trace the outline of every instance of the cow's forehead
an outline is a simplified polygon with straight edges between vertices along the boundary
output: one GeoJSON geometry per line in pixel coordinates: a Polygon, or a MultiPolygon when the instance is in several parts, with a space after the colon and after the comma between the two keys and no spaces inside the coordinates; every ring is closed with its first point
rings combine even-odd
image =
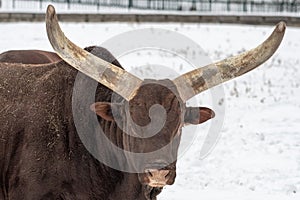
{"type": "Polygon", "coordinates": [[[158,80],[152,79],[145,79],[142,83],[136,94],[135,98],[133,98],[133,100],[139,98],[145,99],[145,101],[153,99],[153,100],[157,100],[159,99],[163,101],[165,99],[160,99],[163,98],[165,96],[169,96],[173,94],[173,96],[176,96],[179,101],[181,100],[176,85],[171,80],[167,79],[158,80]],[[146,97],[150,98],[151,99],[146,99],[146,97]]]}
{"type": "MultiPolygon", "coordinates": [[[[165,122],[179,123],[183,115],[185,109],[185,105],[179,96],[176,87],[172,81],[167,79],[161,80],[154,80],[148,79],[144,80],[133,99],[129,100],[130,114],[134,122],[140,125],[145,125],[149,124],[152,120],[160,119],[165,122]]],[[[171,127],[179,127],[175,125],[171,127]]]]}

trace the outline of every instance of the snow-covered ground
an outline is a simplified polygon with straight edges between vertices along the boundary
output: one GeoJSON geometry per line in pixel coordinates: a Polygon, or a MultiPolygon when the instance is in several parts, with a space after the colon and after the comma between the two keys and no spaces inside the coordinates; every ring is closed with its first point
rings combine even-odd
{"type": "MultiPolygon", "coordinates": [[[[300,199],[300,43],[300,28],[288,28],[284,40],[275,55],[266,63],[256,70],[246,75],[224,84],[225,96],[225,118],[220,137],[216,146],[210,154],[204,159],[200,159],[200,150],[211,123],[209,122],[199,126],[196,132],[192,133],[188,129],[184,129],[184,135],[190,134],[196,137],[191,147],[179,158],[176,183],[172,186],[167,186],[159,197],[158,200],[197,200],[201,199],[210,200],[268,200],[285,200],[300,199]]],[[[264,40],[271,33],[273,26],[219,25],[170,23],[164,24],[113,23],[63,23],[62,27],[66,35],[73,41],[82,47],[101,44],[110,38],[125,32],[143,28],[161,28],[178,32],[198,43],[213,60],[218,60],[254,47],[264,40]]],[[[0,23],[0,52],[12,49],[41,49],[52,50],[46,36],[44,23],[0,23]]],[[[182,60],[168,61],[175,58],[166,53],[158,53],[141,50],[132,52],[120,58],[122,64],[126,68],[150,64],[154,62],[168,63],[171,68],[178,68],[181,73],[186,70],[182,60]]],[[[210,90],[199,95],[198,105],[211,106],[210,90]]],[[[192,49],[187,48],[181,50],[187,54],[192,53],[192,49]]]]}

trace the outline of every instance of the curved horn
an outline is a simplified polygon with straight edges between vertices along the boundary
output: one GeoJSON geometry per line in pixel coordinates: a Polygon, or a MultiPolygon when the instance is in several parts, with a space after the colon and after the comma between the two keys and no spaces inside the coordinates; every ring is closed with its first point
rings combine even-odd
{"type": "Polygon", "coordinates": [[[109,88],[120,95],[128,101],[134,96],[142,81],[138,78],[122,69],[96,56],[84,50],[77,46],[68,39],[64,34],[59,26],[57,16],[54,7],[50,4],[47,9],[46,16],[46,26],[47,30],[48,38],[52,46],[58,55],[69,64],[73,67],[90,77],[109,88]]]}
{"type": "Polygon", "coordinates": [[[206,66],[201,68],[196,69],[189,72],[180,76],[173,81],[177,87],[183,101],[186,101],[197,94],[205,90],[227,81],[244,74],[251,70],[256,68],[270,58],[275,52],[279,46],[283,38],[285,32],[286,26],[285,22],[281,22],[277,24],[277,25],[272,34],[262,44],[255,48],[249,51],[240,54],[206,66]]]}

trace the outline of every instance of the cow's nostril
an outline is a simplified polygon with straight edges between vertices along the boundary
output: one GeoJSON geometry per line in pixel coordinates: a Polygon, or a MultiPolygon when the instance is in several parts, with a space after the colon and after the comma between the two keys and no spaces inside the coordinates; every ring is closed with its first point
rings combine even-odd
{"type": "Polygon", "coordinates": [[[165,176],[166,179],[170,178],[171,172],[169,171],[165,176]]]}
{"type": "Polygon", "coordinates": [[[146,173],[149,177],[153,177],[153,175],[151,171],[149,170],[147,170],[146,173]]]}

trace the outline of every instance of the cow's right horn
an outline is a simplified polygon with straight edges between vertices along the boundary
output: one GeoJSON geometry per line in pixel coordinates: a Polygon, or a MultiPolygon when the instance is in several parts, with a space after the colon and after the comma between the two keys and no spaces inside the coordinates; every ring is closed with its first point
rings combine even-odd
{"type": "Polygon", "coordinates": [[[54,7],[50,4],[47,9],[46,16],[46,26],[47,30],[48,38],[52,46],[58,55],[69,64],[78,70],[102,84],[106,86],[112,90],[120,95],[128,101],[134,96],[142,81],[142,80],[120,68],[97,57],[77,46],[68,39],[64,34],[59,26],[57,16],[54,7]]]}
{"type": "Polygon", "coordinates": [[[220,61],[215,63],[210,64],[204,67],[193,70],[182,75],[175,79],[174,78],[174,82],[177,87],[181,97],[185,101],[186,101],[197,94],[205,90],[229,80],[244,74],[251,70],[256,68],[270,58],[275,52],[279,46],[283,38],[285,32],[286,26],[285,22],[281,22],[277,24],[275,29],[268,39],[264,41],[261,45],[253,49],[240,54],[220,61]]]}

